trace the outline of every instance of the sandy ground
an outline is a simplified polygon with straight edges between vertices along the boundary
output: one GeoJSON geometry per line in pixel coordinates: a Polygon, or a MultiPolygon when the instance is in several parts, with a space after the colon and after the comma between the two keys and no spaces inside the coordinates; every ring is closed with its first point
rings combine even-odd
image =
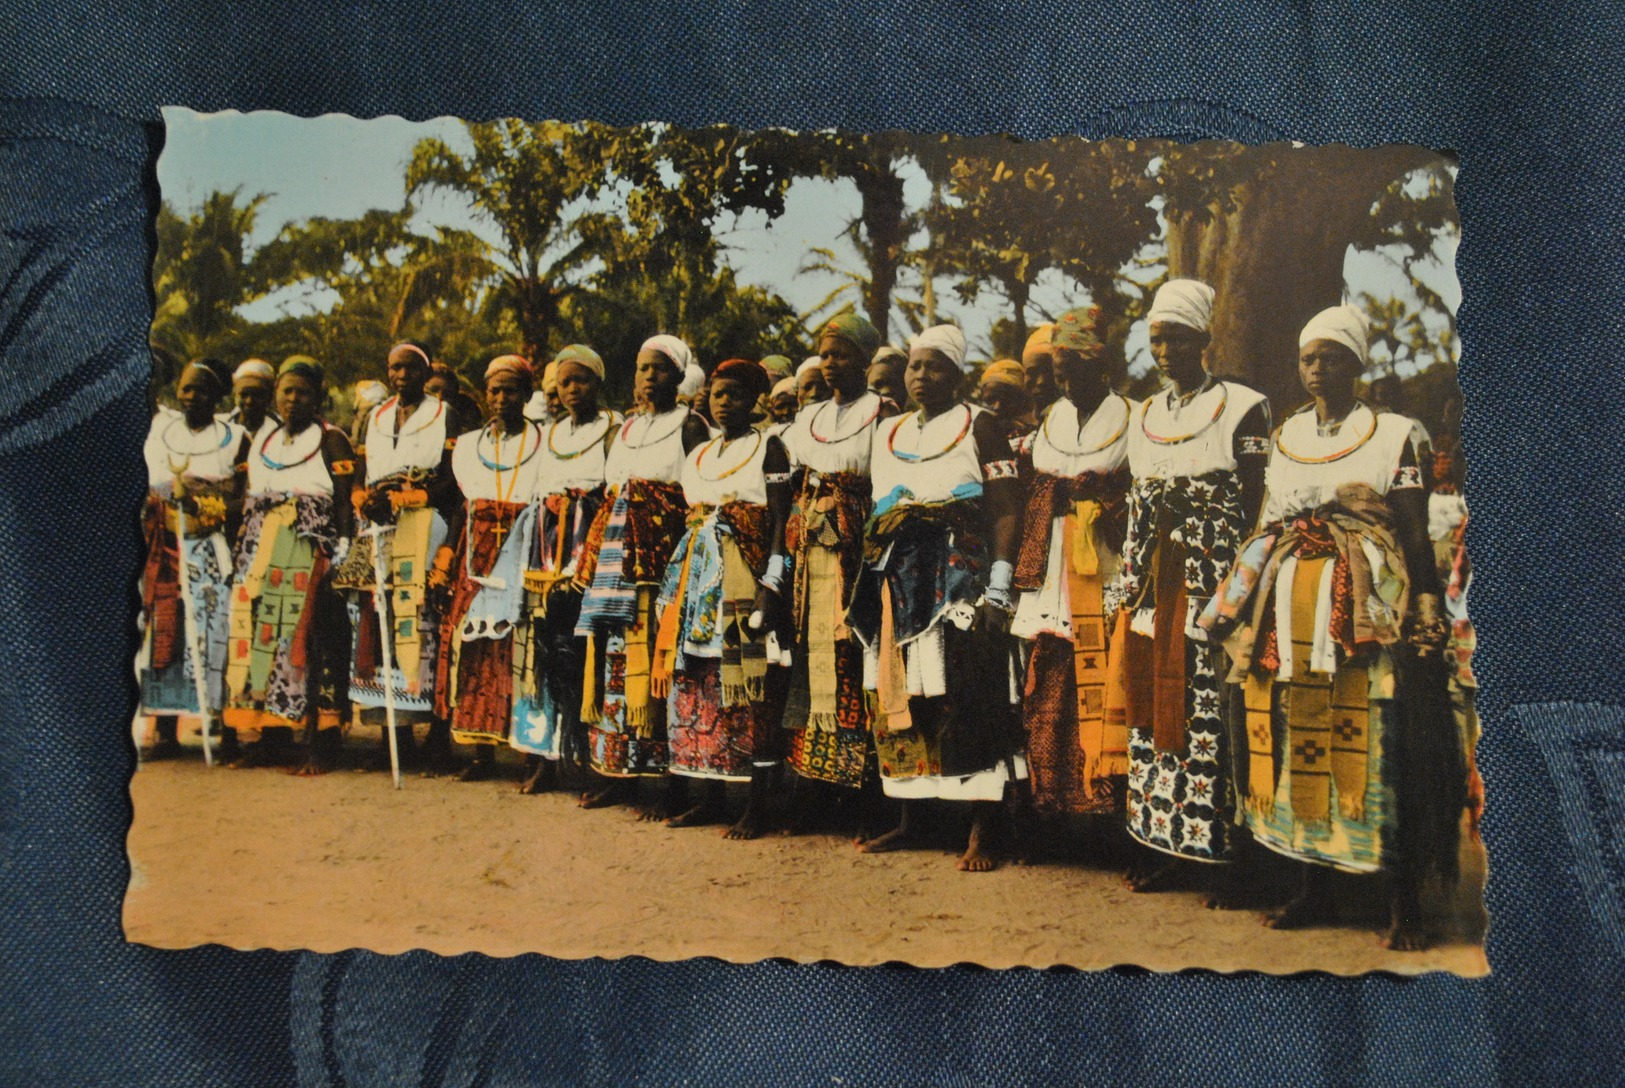
{"type": "Polygon", "coordinates": [[[133,778],[132,879],[123,914],[128,939],[168,949],[215,943],[237,948],[337,950],[360,946],[387,953],[422,948],[445,954],[477,951],[499,956],[535,951],[562,958],[638,955],[664,960],[706,955],[742,962],[771,957],[863,965],[897,960],[927,967],[970,961],[989,966],[1251,969],[1279,973],[1305,970],[1485,973],[1488,964],[1471,934],[1483,875],[1481,854],[1468,850],[1465,887],[1451,906],[1455,934],[1425,953],[1399,954],[1382,949],[1371,906],[1336,928],[1280,933],[1261,926],[1257,911],[1209,912],[1196,890],[1134,896],[1115,872],[1074,863],[1008,864],[987,875],[956,872],[953,835],[921,849],[874,856],[858,853],[845,836],[827,833],[726,842],[715,827],[676,830],[636,821],[628,808],[582,811],[569,793],[522,797],[509,779],[474,784],[411,777],[397,793],[385,774],[339,770],[313,780],[275,770],[207,769],[196,756],[141,766],[133,778]]]}

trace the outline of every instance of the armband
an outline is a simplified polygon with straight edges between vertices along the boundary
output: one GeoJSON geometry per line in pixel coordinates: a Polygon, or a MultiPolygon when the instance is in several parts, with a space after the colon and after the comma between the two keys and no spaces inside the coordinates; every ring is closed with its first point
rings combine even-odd
{"type": "Polygon", "coordinates": [[[356,461],[348,459],[343,460],[337,460],[332,463],[331,470],[333,475],[338,476],[344,476],[353,475],[356,470],[356,461]]]}
{"type": "Polygon", "coordinates": [[[1267,455],[1271,448],[1271,441],[1268,437],[1253,435],[1239,436],[1239,455],[1267,455]]]}
{"type": "Polygon", "coordinates": [[[1393,480],[1389,490],[1421,489],[1423,485],[1420,467],[1408,465],[1399,467],[1395,472],[1393,480]]]}
{"type": "Polygon", "coordinates": [[[984,479],[990,481],[1000,479],[1017,479],[1017,461],[1013,459],[988,462],[983,464],[984,479]]]}
{"type": "Polygon", "coordinates": [[[764,476],[765,483],[770,486],[783,484],[788,485],[792,479],[793,473],[789,472],[781,473],[765,473],[764,476]]]}

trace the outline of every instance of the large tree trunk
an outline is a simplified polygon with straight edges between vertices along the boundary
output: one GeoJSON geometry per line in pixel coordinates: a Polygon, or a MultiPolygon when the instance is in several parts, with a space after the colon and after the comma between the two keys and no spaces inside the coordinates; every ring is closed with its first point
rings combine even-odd
{"type": "Polygon", "coordinates": [[[883,165],[862,172],[855,178],[861,198],[861,216],[869,247],[869,280],[864,299],[868,319],[880,333],[882,342],[888,341],[891,303],[904,242],[904,214],[903,181],[891,170],[889,156],[883,165]]]}
{"type": "Polygon", "coordinates": [[[1389,184],[1429,161],[1430,153],[1414,147],[1352,148],[1340,145],[1296,149],[1281,144],[1267,150],[1275,160],[1238,188],[1234,208],[1226,212],[1214,206],[1205,222],[1187,214],[1170,218],[1167,245],[1169,275],[1202,279],[1217,291],[1208,366],[1217,374],[1242,380],[1269,395],[1277,417],[1306,399],[1296,373],[1297,336],[1304,323],[1319,310],[1343,301],[1346,250],[1368,224],[1374,203],[1389,184]]]}

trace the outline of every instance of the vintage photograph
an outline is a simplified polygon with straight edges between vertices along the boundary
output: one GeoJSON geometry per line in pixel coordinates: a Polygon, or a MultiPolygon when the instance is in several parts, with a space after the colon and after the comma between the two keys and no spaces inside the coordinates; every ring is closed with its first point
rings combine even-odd
{"type": "Polygon", "coordinates": [[[130,528],[143,534],[127,938],[155,946],[592,956],[1174,970],[1488,973],[1466,502],[1452,158],[1424,148],[769,130],[224,113],[169,109],[158,171],[148,493],[130,528]]]}

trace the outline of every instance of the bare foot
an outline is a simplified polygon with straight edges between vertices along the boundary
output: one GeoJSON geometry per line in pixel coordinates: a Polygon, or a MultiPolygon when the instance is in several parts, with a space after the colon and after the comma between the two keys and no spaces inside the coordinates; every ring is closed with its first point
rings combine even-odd
{"type": "Polygon", "coordinates": [[[317,777],[325,774],[326,770],[318,758],[313,756],[307,758],[304,762],[289,771],[290,774],[299,777],[317,777]]]}
{"type": "Polygon", "coordinates": [[[903,848],[909,844],[909,833],[907,827],[900,826],[873,838],[862,839],[855,842],[856,848],[861,852],[873,854],[888,852],[903,848]]]}
{"type": "Polygon", "coordinates": [[[743,841],[755,839],[761,834],[762,826],[761,814],[748,804],[746,810],[737,822],[726,830],[722,837],[728,840],[743,841]]]}
{"type": "Polygon", "coordinates": [[[550,761],[539,758],[532,772],[516,789],[523,795],[535,796],[553,790],[557,784],[556,765],[550,761]]]}
{"type": "Polygon", "coordinates": [[[638,807],[635,811],[636,822],[658,822],[666,820],[673,815],[667,806],[662,803],[643,806],[638,807]]]}
{"type": "Polygon", "coordinates": [[[717,814],[710,804],[702,802],[681,813],[666,818],[664,822],[667,827],[677,828],[699,826],[715,822],[717,818],[717,814]]]}
{"type": "Polygon", "coordinates": [[[1269,928],[1285,930],[1307,928],[1327,924],[1331,921],[1328,904],[1322,897],[1299,895],[1280,908],[1264,916],[1264,924],[1269,928]]]}
{"type": "Polygon", "coordinates": [[[1420,926],[1414,923],[1397,922],[1383,935],[1382,942],[1389,950],[1404,952],[1423,951],[1432,944],[1431,936],[1420,926]]]}
{"type": "Polygon", "coordinates": [[[578,802],[580,808],[587,809],[596,809],[611,806],[622,802],[626,789],[625,783],[618,781],[612,781],[595,790],[582,794],[578,802]]]}
{"type": "Polygon", "coordinates": [[[1153,893],[1167,890],[1176,885],[1179,872],[1178,861],[1169,860],[1151,870],[1129,878],[1128,884],[1129,890],[1138,894],[1153,893]]]}
{"type": "Polygon", "coordinates": [[[478,759],[471,763],[455,776],[458,782],[475,782],[488,780],[494,776],[494,761],[478,759]]]}
{"type": "Polygon", "coordinates": [[[985,830],[981,821],[973,821],[966,852],[956,861],[956,868],[963,872],[988,872],[998,868],[998,859],[984,845],[985,830]]]}

